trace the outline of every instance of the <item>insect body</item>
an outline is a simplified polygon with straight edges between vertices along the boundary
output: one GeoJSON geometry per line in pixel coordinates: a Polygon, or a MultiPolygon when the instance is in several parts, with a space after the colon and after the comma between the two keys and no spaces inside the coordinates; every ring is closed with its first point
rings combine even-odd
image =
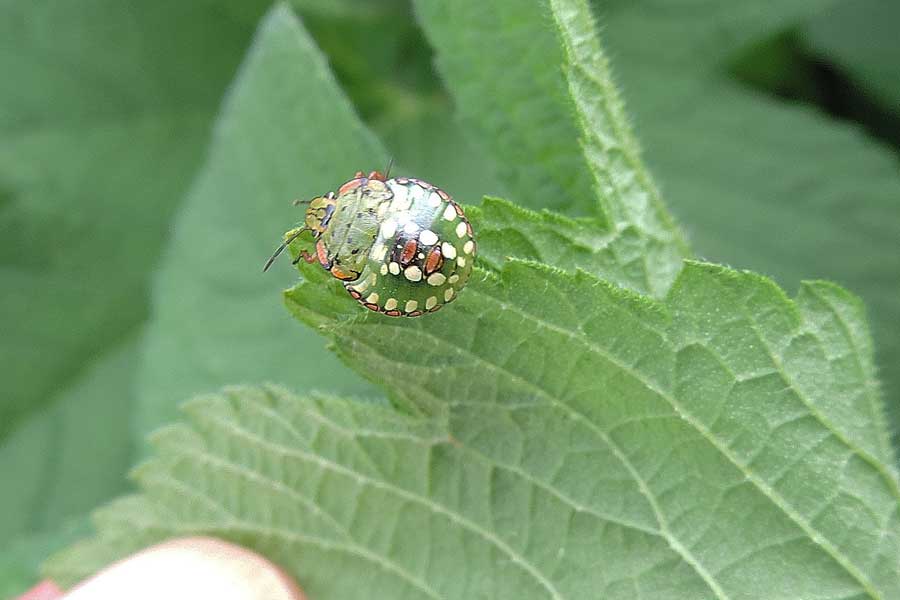
{"type": "Polygon", "coordinates": [[[265,266],[266,270],[285,246],[305,231],[311,231],[315,242],[315,253],[304,251],[299,258],[318,263],[342,282],[349,293],[367,308],[391,316],[416,316],[435,311],[456,298],[470,276],[476,249],[472,229],[460,206],[444,191],[424,181],[410,178],[386,178],[376,171],[367,176],[360,172],[334,192],[310,200],[303,226],[286,234],[286,240],[265,266]]]}

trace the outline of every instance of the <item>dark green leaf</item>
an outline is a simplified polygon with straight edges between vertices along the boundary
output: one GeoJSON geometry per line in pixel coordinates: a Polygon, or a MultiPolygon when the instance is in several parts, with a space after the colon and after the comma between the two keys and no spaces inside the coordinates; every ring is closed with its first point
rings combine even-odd
{"type": "Polygon", "coordinates": [[[860,294],[871,312],[879,367],[894,430],[900,427],[900,281],[900,201],[900,173],[895,155],[849,124],[838,122],[812,109],[765,96],[731,79],[727,65],[750,43],[795,26],[822,11],[824,2],[801,0],[761,0],[739,4],[728,0],[700,0],[684,10],[665,9],[660,2],[647,0],[610,6],[597,1],[604,33],[650,165],[662,184],[668,205],[684,225],[699,255],[771,275],[787,288],[795,288],[805,276],[833,280],[860,294]]]}
{"type": "Polygon", "coordinates": [[[649,283],[655,295],[664,295],[687,251],[679,234],[663,207],[657,191],[643,165],[599,43],[587,2],[580,0],[549,0],[527,3],[462,0],[450,3],[416,2],[422,23],[438,50],[438,63],[457,101],[463,122],[502,166],[500,176],[518,203],[535,207],[563,208],[575,213],[597,215],[608,232],[619,232],[631,226],[648,247],[644,252],[649,283]]]}
{"type": "Polygon", "coordinates": [[[897,73],[900,60],[900,39],[897,35],[897,26],[900,21],[900,4],[892,0],[843,0],[817,18],[810,21],[803,30],[803,37],[814,52],[833,61],[878,102],[900,118],[900,78],[897,73]]]}
{"type": "Polygon", "coordinates": [[[285,258],[266,274],[261,268],[285,232],[302,219],[303,208],[290,205],[295,198],[311,198],[334,188],[358,170],[378,169],[388,162],[385,150],[360,122],[333,79],[321,54],[289,9],[280,6],[266,18],[226,100],[206,166],[202,169],[176,220],[174,233],[156,281],[154,300],[158,307],[149,327],[145,344],[145,360],[139,383],[138,430],[146,432],[173,418],[177,404],[190,396],[235,381],[278,381],[296,387],[372,393],[370,388],[331,356],[315,333],[295,326],[280,308],[279,291],[295,280],[295,272],[285,258]]]}
{"type": "Polygon", "coordinates": [[[5,386],[0,405],[0,477],[6,483],[0,504],[0,536],[50,527],[70,515],[84,511],[122,489],[131,449],[130,416],[137,339],[149,311],[149,280],[168,232],[170,218],[198,163],[219,98],[246,45],[263,2],[242,2],[240,19],[211,3],[88,0],[76,3],[8,1],[0,9],[0,66],[5,84],[0,92],[0,343],[0,368],[5,386]]]}
{"type": "Polygon", "coordinates": [[[100,534],[54,561],[49,573],[70,582],[143,544],[174,535],[210,533],[248,545],[283,564],[313,597],[553,598],[615,597],[716,598],[749,597],[892,597],[900,592],[898,507],[900,492],[879,418],[865,328],[857,301],[831,284],[807,283],[795,302],[759,276],[691,262],[682,273],[664,304],[626,293],[584,274],[572,275],[540,265],[509,260],[499,277],[481,271],[453,306],[427,319],[391,320],[375,315],[337,322],[320,313],[312,321],[330,331],[344,360],[393,391],[397,401],[432,416],[412,419],[387,409],[334,399],[297,397],[280,390],[237,389],[190,404],[190,426],[167,429],[156,436],[159,456],[136,473],[144,494],[100,513],[100,534]]]}
{"type": "MultiPolygon", "coordinates": [[[[489,200],[471,215],[483,230],[483,263],[457,301],[435,315],[414,319],[390,319],[364,311],[316,265],[302,267],[304,281],[287,294],[293,313],[332,339],[338,354],[410,413],[315,394],[294,395],[279,388],[237,388],[189,404],[189,422],[156,434],[157,455],[135,473],[143,491],[98,513],[98,534],[51,563],[50,573],[70,583],[126,553],[167,536],[202,533],[218,535],[259,550],[288,569],[312,597],[461,598],[617,598],[891,598],[900,593],[900,493],[875,382],[870,343],[859,301],[831,283],[806,283],[794,301],[764,277],[701,263],[689,262],[662,299],[639,295],[595,276],[642,289],[635,257],[654,260],[646,250],[646,230],[626,220],[598,233],[597,221],[564,219],[489,200]],[[635,232],[639,251],[624,242],[635,232]]],[[[225,315],[242,314],[237,303],[202,289],[245,292],[245,302],[266,311],[254,281],[211,260],[234,247],[237,263],[257,250],[260,218],[239,201],[250,194],[268,204],[296,185],[291,168],[302,154],[291,154],[284,138],[299,133],[295,112],[301,90],[276,77],[315,53],[290,13],[278,8],[268,19],[225,109],[214,148],[176,235],[176,246],[188,247],[189,232],[209,227],[230,241],[184,255],[160,282],[172,307],[182,285],[191,297],[208,299],[187,313],[221,320],[208,327],[218,346],[182,355],[205,368],[207,385],[225,375],[226,364],[250,370],[222,348],[244,340],[247,332],[223,326],[225,315]],[[234,216],[214,211],[223,202],[234,216]]],[[[380,150],[351,117],[335,123],[328,116],[346,106],[333,98],[328,108],[311,114],[335,132],[321,156],[380,150]],[[357,145],[343,141],[355,131],[357,145]]],[[[174,317],[168,327],[177,344],[157,333],[155,353],[197,344],[201,331],[178,333],[174,317]]],[[[309,177],[327,179],[330,164],[311,152],[309,177]]],[[[629,208],[634,219],[657,214],[655,203],[629,208]]],[[[611,179],[635,172],[628,164],[611,162],[611,179]]],[[[250,337],[249,353],[276,347],[250,337]]],[[[323,74],[317,88],[333,85],[323,74]]]]}

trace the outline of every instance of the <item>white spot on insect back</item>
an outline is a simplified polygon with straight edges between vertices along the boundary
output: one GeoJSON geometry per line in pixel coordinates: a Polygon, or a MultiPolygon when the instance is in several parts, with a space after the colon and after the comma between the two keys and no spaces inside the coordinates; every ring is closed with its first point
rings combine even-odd
{"type": "Polygon", "coordinates": [[[465,221],[461,221],[457,226],[455,230],[458,237],[461,238],[465,237],[467,233],[467,229],[465,221]]]}
{"type": "Polygon", "coordinates": [[[449,302],[453,297],[455,292],[454,288],[450,287],[449,287],[445,290],[444,294],[444,298],[445,302],[449,302]]]}
{"type": "Polygon", "coordinates": [[[397,225],[395,221],[390,219],[382,223],[380,230],[383,238],[388,239],[394,236],[395,232],[396,234],[397,225]]]}
{"type": "Polygon", "coordinates": [[[459,275],[454,273],[450,276],[448,280],[450,284],[455,284],[459,279],[459,275]]]}
{"type": "Polygon", "coordinates": [[[427,279],[427,284],[434,286],[439,286],[445,284],[446,278],[442,273],[436,272],[430,275],[427,279]]]}
{"type": "Polygon", "coordinates": [[[429,192],[422,187],[418,184],[414,184],[413,186],[409,188],[409,195],[412,202],[416,202],[420,199],[423,199],[429,192]]]}
{"type": "Polygon", "coordinates": [[[406,303],[404,308],[405,312],[412,312],[416,310],[418,306],[418,302],[415,300],[410,300],[406,303]]]}
{"type": "Polygon", "coordinates": [[[474,241],[470,239],[464,244],[463,249],[464,253],[467,254],[472,254],[474,247],[474,241]]]}
{"type": "Polygon", "coordinates": [[[395,211],[405,211],[409,209],[411,205],[412,199],[409,194],[407,186],[392,186],[392,190],[394,194],[394,197],[391,204],[391,209],[395,211]]]}
{"type": "Polygon", "coordinates": [[[422,231],[419,235],[419,241],[423,244],[427,246],[432,246],[438,242],[438,236],[432,231],[427,229],[422,231]]]}
{"type": "Polygon", "coordinates": [[[439,207],[443,200],[437,192],[432,192],[428,198],[428,202],[429,206],[435,208],[439,207]]]}
{"type": "Polygon", "coordinates": [[[377,303],[379,299],[379,294],[377,293],[372,293],[366,298],[366,302],[374,304],[378,304],[377,303]]]}
{"type": "Polygon", "coordinates": [[[404,229],[405,232],[411,235],[416,234],[419,228],[417,223],[413,221],[410,221],[405,224],[404,229]]]}
{"type": "Polygon", "coordinates": [[[381,265],[380,271],[382,275],[387,275],[388,271],[388,265],[384,264],[381,265]]]}
{"type": "Polygon", "coordinates": [[[425,307],[428,311],[429,310],[433,308],[437,303],[437,297],[435,296],[431,296],[426,300],[425,307]]]}
{"type": "Polygon", "coordinates": [[[456,219],[457,214],[452,204],[449,202],[443,214],[443,218],[448,221],[452,221],[456,219]]]}
{"type": "Polygon", "coordinates": [[[372,249],[370,255],[372,259],[379,262],[384,260],[387,252],[387,247],[381,243],[377,243],[372,249]]]}
{"type": "Polygon", "coordinates": [[[388,269],[391,274],[395,275],[399,275],[400,271],[400,265],[396,262],[392,262],[388,265],[388,269]]]}
{"type": "Polygon", "coordinates": [[[394,298],[390,298],[385,302],[384,306],[385,310],[389,310],[388,311],[396,309],[398,305],[398,301],[394,298]]]}
{"type": "Polygon", "coordinates": [[[369,287],[375,284],[376,280],[376,276],[373,272],[365,279],[358,284],[352,287],[352,289],[358,292],[362,292],[369,287]]]}
{"type": "Polygon", "coordinates": [[[422,277],[422,272],[420,268],[414,265],[413,266],[407,267],[404,272],[405,277],[410,281],[415,282],[421,281],[422,277]]]}
{"type": "Polygon", "coordinates": [[[460,268],[464,268],[466,265],[466,259],[461,256],[457,258],[457,263],[460,268]]]}
{"type": "Polygon", "coordinates": [[[451,260],[456,258],[457,252],[455,246],[447,242],[443,242],[441,246],[442,254],[446,258],[451,260]]]}

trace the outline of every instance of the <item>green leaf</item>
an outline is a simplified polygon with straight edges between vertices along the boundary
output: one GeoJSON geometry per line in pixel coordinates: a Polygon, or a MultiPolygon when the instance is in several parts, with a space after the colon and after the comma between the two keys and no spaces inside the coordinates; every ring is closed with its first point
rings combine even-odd
{"type": "MultiPolygon", "coordinates": [[[[806,283],[794,301],[766,278],[702,263],[688,262],[662,299],[629,291],[595,275],[640,289],[647,251],[645,229],[627,222],[598,232],[597,220],[572,220],[489,200],[471,215],[487,235],[480,245],[484,260],[457,302],[433,316],[402,320],[366,313],[319,267],[302,265],[303,281],[287,297],[290,310],[331,339],[340,358],[380,386],[408,413],[314,393],[295,395],[276,387],[236,388],[189,404],[189,421],[156,434],[157,455],[134,474],[143,491],[98,513],[98,534],[51,562],[49,574],[69,584],[130,551],[169,536],[206,533],[254,547],[289,570],[311,597],[461,598],[708,597],[892,598],[900,592],[900,489],[880,412],[870,345],[859,302],[832,283],[806,283]]],[[[189,233],[211,227],[224,240],[183,255],[185,275],[168,266],[171,289],[184,285],[188,295],[215,299],[184,314],[240,315],[241,305],[193,290],[246,290],[245,301],[265,312],[253,281],[211,261],[232,249],[235,263],[254,253],[260,217],[233,199],[250,194],[265,206],[294,185],[292,168],[305,169],[284,139],[298,133],[297,89],[282,75],[315,52],[290,13],[278,8],[270,15],[227,103],[210,159],[176,234],[176,245],[188,248],[189,233]],[[214,210],[230,198],[229,211],[214,210]]],[[[218,346],[184,352],[202,337],[200,329],[179,334],[170,324],[176,343],[158,346],[205,366],[209,383],[225,375],[235,344],[248,333],[214,324],[209,328],[218,346]]],[[[335,135],[310,155],[309,178],[326,177],[335,154],[380,149],[352,117],[332,123],[325,108],[311,114],[308,123],[326,122],[335,135]]],[[[255,366],[269,347],[252,338],[244,359],[255,366]]],[[[327,111],[345,111],[346,104],[332,96],[327,111]]],[[[334,83],[323,74],[316,87],[327,92],[334,83]]]]}
{"type": "Polygon", "coordinates": [[[615,597],[718,598],[747,597],[893,597],[900,591],[898,507],[900,492],[874,402],[876,391],[859,303],[831,284],[808,283],[793,302],[765,278],[700,263],[687,264],[664,304],[627,293],[585,274],[571,275],[545,266],[510,260],[498,276],[482,270],[452,307],[427,319],[390,320],[374,315],[342,321],[317,320],[336,340],[339,353],[357,369],[391,389],[398,400],[431,416],[409,417],[387,409],[319,396],[298,397],[279,389],[236,389],[189,404],[189,423],[157,434],[158,456],[135,473],[144,495],[100,512],[100,534],[52,562],[49,573],[67,583],[144,544],[173,535],[214,534],[253,547],[286,567],[312,597],[554,598],[615,597]]]}
{"type": "Polygon", "coordinates": [[[649,294],[653,289],[650,271],[646,266],[645,241],[635,228],[628,227],[615,234],[604,233],[598,222],[591,219],[570,219],[548,211],[538,214],[499,199],[485,198],[482,207],[467,207],[466,212],[478,234],[480,263],[498,269],[508,259],[512,257],[550,264],[565,270],[581,269],[624,287],[649,294]]]}
{"type": "MultiPolygon", "coordinates": [[[[738,4],[725,0],[700,0],[681,10],[667,10],[655,1],[594,3],[615,71],[622,81],[650,162],[663,185],[670,207],[684,224],[700,256],[754,269],[771,275],[791,289],[809,275],[838,281],[863,295],[873,319],[880,368],[896,430],[900,425],[900,338],[896,324],[900,322],[900,255],[894,250],[900,233],[896,158],[854,128],[802,106],[767,97],[734,80],[729,68],[748,48],[817,19],[830,3],[822,0],[757,0],[738,4]]],[[[530,76],[533,70],[553,80],[561,106],[566,98],[559,54],[548,40],[554,21],[546,13],[541,30],[526,26],[543,3],[422,3],[418,13],[436,49],[442,73],[454,89],[464,125],[474,142],[498,157],[506,136],[537,136],[550,131],[548,145],[577,137],[572,134],[573,111],[554,112],[555,100],[529,90],[543,83],[530,76]],[[501,124],[522,116],[528,134],[501,124]],[[555,135],[563,127],[569,134],[555,135]]],[[[516,202],[544,207],[554,202],[543,197],[532,201],[524,183],[544,172],[531,173],[531,161],[524,160],[518,165],[506,163],[516,202]]],[[[477,170],[462,169],[467,185],[490,194],[509,195],[477,170]]],[[[451,146],[444,163],[482,153],[451,146]]],[[[851,25],[878,13],[859,11],[854,16],[851,25]]],[[[524,152],[528,145],[510,142],[509,153],[524,152]]],[[[840,29],[849,38],[865,26],[840,29]]],[[[428,144],[429,153],[439,153],[443,144],[428,144]]],[[[569,176],[570,164],[558,171],[569,176]]],[[[451,168],[443,179],[454,180],[451,168]]],[[[366,98],[365,88],[354,95],[366,98]]],[[[858,5],[847,1],[845,10],[858,5]]]]}
{"type": "Polygon", "coordinates": [[[170,218],[199,161],[218,101],[252,32],[252,22],[264,2],[242,3],[243,22],[210,4],[168,0],[150,3],[91,0],[76,3],[6,1],[0,8],[0,67],[6,84],[0,91],[0,300],[0,371],[5,386],[0,402],[0,481],[9,482],[0,498],[0,536],[6,539],[20,531],[45,529],[121,491],[131,450],[130,414],[137,339],[149,312],[149,280],[168,232],[170,218]]]}
{"type": "Polygon", "coordinates": [[[895,154],[864,135],[859,128],[832,119],[808,107],[762,95],[731,78],[728,66],[748,45],[803,23],[823,10],[827,3],[816,0],[762,0],[737,4],[728,0],[692,1],[690,11],[661,10],[658,2],[646,1],[610,4],[597,2],[604,35],[651,168],[665,191],[668,205],[683,224],[699,256],[768,274],[791,290],[805,277],[833,280],[861,294],[871,314],[880,375],[884,385],[893,430],[900,431],[900,295],[900,260],[896,240],[900,239],[900,175],[895,154]]]}
{"type": "Polygon", "coordinates": [[[900,5],[892,0],[855,0],[851,2],[845,0],[836,4],[822,15],[812,20],[802,30],[804,40],[814,52],[833,61],[875,100],[896,115],[900,116],[900,80],[897,76],[897,65],[900,60],[900,42],[896,34],[896,27],[900,19],[900,5]]]}
{"type": "Polygon", "coordinates": [[[519,204],[567,209],[572,212],[597,215],[611,233],[632,227],[647,244],[646,259],[654,294],[664,295],[687,251],[676,228],[663,207],[657,191],[643,165],[599,43],[587,3],[581,0],[550,0],[529,3],[499,2],[491,3],[463,0],[451,3],[416,2],[421,22],[438,50],[438,64],[456,98],[463,122],[503,168],[499,174],[519,204]]]}
{"type": "Polygon", "coordinates": [[[125,474],[132,463],[133,438],[130,424],[133,413],[132,391],[137,350],[136,338],[120,347],[111,348],[108,354],[100,357],[46,407],[34,413],[6,438],[0,448],[0,470],[4,481],[16,483],[6,486],[0,498],[0,538],[11,539],[24,532],[48,532],[60,526],[73,515],[83,515],[101,503],[124,491],[127,485],[125,474]],[[92,443],[103,439],[103,444],[92,443]]]}
{"type": "Polygon", "coordinates": [[[440,182],[443,189],[451,190],[455,197],[470,202],[489,194],[505,195],[505,190],[492,175],[491,161],[470,142],[454,119],[450,98],[434,71],[431,52],[407,2],[392,9],[379,4],[380,12],[377,18],[346,17],[339,20],[303,19],[328,61],[338,81],[362,117],[389,149],[395,164],[427,181],[440,182]],[[348,36],[347,31],[352,28],[355,34],[348,36]]]}
{"type": "Polygon", "coordinates": [[[298,389],[313,388],[372,394],[373,389],[326,352],[322,341],[314,332],[291,326],[290,318],[279,309],[279,292],[297,276],[285,259],[266,274],[261,267],[281,239],[282,233],[302,219],[302,209],[290,204],[296,198],[310,198],[333,188],[359,169],[367,170],[388,164],[387,154],[371,133],[362,125],[335,82],[324,59],[289,8],[280,5],[265,18],[224,104],[207,160],[177,216],[173,235],[155,282],[154,302],[157,307],[146,336],[144,359],[138,383],[137,429],[145,433],[174,418],[177,404],[190,396],[236,381],[278,381],[298,389]]]}

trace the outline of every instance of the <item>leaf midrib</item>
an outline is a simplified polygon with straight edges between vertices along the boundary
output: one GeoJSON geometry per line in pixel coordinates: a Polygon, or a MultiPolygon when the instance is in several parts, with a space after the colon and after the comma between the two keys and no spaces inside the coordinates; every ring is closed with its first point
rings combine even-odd
{"type": "MultiPolygon", "coordinates": [[[[573,340],[581,341],[585,346],[664,399],[680,417],[705,438],[730,462],[764,495],[770,499],[785,515],[799,526],[813,540],[823,549],[874,598],[880,598],[871,581],[844,554],[829,541],[815,531],[802,516],[795,512],[787,501],[748,468],[743,466],[738,459],[721,444],[711,432],[688,413],[674,397],[661,389],[633,368],[623,363],[604,349],[577,335],[520,309],[514,305],[507,305],[507,309],[533,321],[539,326],[548,329],[573,340]]],[[[476,287],[474,291],[481,296],[489,299],[495,303],[500,303],[497,299],[482,292],[476,287]]]]}
{"type": "MultiPolygon", "coordinates": [[[[881,450],[887,458],[887,467],[893,469],[895,457],[894,452],[890,444],[888,428],[884,422],[883,407],[877,394],[876,389],[877,382],[871,378],[865,376],[866,371],[861,360],[862,352],[858,347],[854,336],[849,325],[841,313],[830,300],[823,295],[815,285],[807,285],[806,290],[827,306],[839,325],[847,344],[850,346],[855,366],[859,377],[865,381],[867,402],[874,424],[879,445],[881,450]]],[[[888,477],[896,482],[896,470],[888,477]]],[[[900,492],[894,495],[900,496],[900,492]]]]}
{"type": "MultiPolygon", "coordinates": [[[[748,467],[744,466],[710,431],[686,411],[676,399],[631,367],[623,363],[604,349],[568,330],[544,320],[509,303],[505,303],[475,286],[469,293],[474,293],[498,305],[502,305],[506,311],[511,311],[543,328],[580,343],[593,352],[667,402],[679,417],[689,424],[743,475],[786,516],[799,527],[838,564],[873,598],[881,598],[874,585],[864,573],[839,549],[810,525],[803,516],[793,510],[790,504],[748,467]]],[[[527,385],[537,386],[514,373],[475,354],[471,350],[452,344],[445,339],[420,330],[418,333],[432,337],[436,342],[451,345],[461,353],[465,353],[482,362],[488,367],[509,377],[521,381],[527,385]]],[[[551,393],[538,387],[544,396],[560,403],[551,393]]],[[[577,416],[596,427],[591,421],[576,411],[577,416]]],[[[379,327],[399,328],[395,325],[375,325],[379,327]]],[[[562,403],[569,411],[573,409],[562,403]]],[[[362,343],[357,339],[355,343],[362,343]]]]}
{"type": "MultiPolygon", "coordinates": [[[[865,462],[878,473],[881,479],[886,483],[894,498],[900,505],[900,486],[882,462],[861,447],[852,443],[842,431],[835,426],[829,418],[816,408],[816,404],[807,396],[802,387],[796,385],[793,377],[789,374],[761,331],[744,303],[739,303],[740,311],[745,321],[750,327],[759,343],[766,353],[783,383],[788,386],[807,409],[810,415],[837,439],[853,454],[865,462]]],[[[798,333],[797,328],[793,328],[790,339],[795,339],[798,333]]],[[[807,333],[814,337],[819,345],[823,345],[822,341],[812,332],[807,333]]],[[[858,354],[853,354],[856,360],[858,365],[858,354]]]]}
{"type": "MultiPolygon", "coordinates": [[[[277,528],[267,527],[238,518],[221,502],[168,474],[157,473],[142,479],[146,483],[151,483],[157,487],[171,489],[180,496],[194,498],[221,515],[227,522],[220,524],[183,522],[173,516],[171,523],[164,525],[167,529],[189,535],[196,535],[197,531],[214,532],[232,532],[244,530],[266,536],[293,540],[299,543],[306,543],[323,549],[342,551],[365,560],[394,573],[401,579],[423,592],[427,597],[440,600],[440,596],[425,583],[395,563],[354,542],[348,531],[344,540],[330,540],[318,536],[302,534],[277,528]]],[[[217,457],[210,453],[194,449],[180,448],[179,453],[201,463],[205,463],[268,487],[276,493],[280,491],[308,506],[316,507],[312,501],[276,480],[262,476],[240,464],[217,457]]],[[[327,512],[319,511],[329,519],[334,520],[327,512]]],[[[347,531],[341,526],[340,532],[347,531]]],[[[239,435],[233,429],[227,429],[239,435]]]]}
{"type": "MultiPolygon", "coordinates": [[[[440,600],[440,596],[425,583],[394,562],[356,543],[348,531],[329,514],[320,508],[309,498],[288,487],[281,482],[259,474],[238,463],[221,458],[211,453],[192,448],[179,447],[178,451],[181,455],[212,466],[267,487],[275,493],[281,492],[309,507],[335,525],[337,532],[343,535],[343,539],[331,540],[317,536],[301,534],[274,528],[266,528],[259,524],[240,519],[218,500],[186,484],[181,480],[166,473],[154,473],[140,478],[144,484],[171,488],[180,496],[194,497],[226,519],[224,524],[206,523],[185,523],[172,514],[171,525],[164,525],[172,529],[184,531],[188,536],[199,531],[232,531],[242,524],[247,531],[268,534],[272,537],[289,538],[323,548],[347,552],[395,573],[400,578],[423,592],[426,596],[440,600]]],[[[271,445],[251,432],[246,431],[225,419],[209,419],[205,421],[220,425],[227,432],[266,447],[271,445]]],[[[271,451],[286,454],[278,444],[271,451]]],[[[275,418],[275,422],[280,424],[280,418],[275,418]]],[[[306,459],[310,462],[317,462],[312,459],[306,459]]]]}
{"type": "MultiPolygon", "coordinates": [[[[344,476],[349,477],[361,484],[384,490],[419,505],[432,512],[440,514],[480,537],[506,555],[513,563],[518,565],[528,574],[556,600],[565,600],[542,572],[498,537],[467,518],[463,515],[426,497],[375,478],[315,454],[271,442],[220,417],[206,417],[204,422],[211,422],[218,425],[234,435],[285,456],[292,456],[298,459],[315,464],[322,468],[344,476]]],[[[279,418],[276,422],[283,423],[300,441],[306,441],[299,433],[279,418]]]]}
{"type": "MultiPolygon", "coordinates": [[[[502,374],[548,400],[549,404],[562,410],[583,424],[596,435],[624,467],[650,505],[659,526],[658,530],[654,530],[616,518],[605,516],[593,509],[588,508],[569,499],[563,494],[520,470],[498,462],[492,458],[482,454],[472,448],[467,448],[473,453],[481,456],[489,463],[522,475],[527,480],[537,484],[542,489],[547,488],[564,503],[568,504],[576,511],[584,511],[613,523],[661,538],[691,567],[717,597],[723,600],[729,598],[715,579],[671,531],[666,518],[654,496],[644,480],[619,446],[612,441],[594,422],[538,385],[503,367],[487,360],[467,349],[449,342],[425,331],[418,331],[422,335],[429,337],[437,343],[451,346],[460,354],[464,354],[482,364],[488,369],[502,374]]],[[[399,364],[407,364],[380,354],[381,360],[399,364]]],[[[356,344],[365,345],[357,339],[356,344]]],[[[393,325],[386,325],[382,327],[397,327],[393,325]]],[[[677,418],[675,414],[669,418],[677,418]]]]}

